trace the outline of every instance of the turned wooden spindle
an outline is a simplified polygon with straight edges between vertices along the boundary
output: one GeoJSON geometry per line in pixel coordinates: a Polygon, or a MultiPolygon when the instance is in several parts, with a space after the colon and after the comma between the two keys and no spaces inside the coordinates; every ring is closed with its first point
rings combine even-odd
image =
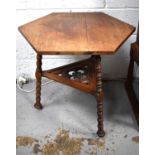
{"type": "Polygon", "coordinates": [[[97,133],[99,137],[103,137],[105,134],[103,127],[103,90],[102,86],[103,88],[102,77],[102,71],[101,62],[101,58],[98,54],[98,56],[94,56],[94,57],[96,61],[96,92],[97,108],[97,115],[98,125],[98,129],[97,133]]]}
{"type": "Polygon", "coordinates": [[[42,66],[41,68],[42,64],[42,55],[38,54],[37,55],[37,61],[36,66],[37,64],[36,72],[35,77],[36,75],[36,104],[35,102],[34,107],[38,109],[42,109],[41,98],[41,82],[42,70],[42,66]]]}

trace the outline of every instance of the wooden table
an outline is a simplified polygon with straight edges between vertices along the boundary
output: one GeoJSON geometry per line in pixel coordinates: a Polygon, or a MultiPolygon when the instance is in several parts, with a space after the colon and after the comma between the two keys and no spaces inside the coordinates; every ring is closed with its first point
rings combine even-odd
{"type": "Polygon", "coordinates": [[[97,102],[98,130],[97,132],[98,136],[103,137],[105,134],[103,127],[103,91],[101,58],[100,55],[107,54],[114,54],[118,49],[127,39],[134,31],[136,29],[132,26],[108,15],[104,13],[53,13],[19,27],[20,31],[36,52],[37,54],[36,82],[36,101],[34,107],[38,109],[42,109],[41,98],[41,77],[45,77],[70,86],[81,90],[90,93],[96,97],[97,102]],[[42,67],[42,55],[92,55],[89,59],[84,60],[67,65],[59,67],[54,69],[43,71],[41,65],[42,67]]]}

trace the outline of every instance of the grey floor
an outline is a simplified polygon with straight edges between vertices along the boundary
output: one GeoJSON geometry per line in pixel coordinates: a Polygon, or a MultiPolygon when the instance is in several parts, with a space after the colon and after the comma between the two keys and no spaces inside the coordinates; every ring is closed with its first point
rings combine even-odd
{"type": "MultiPolygon", "coordinates": [[[[39,140],[41,144],[45,143],[45,138],[48,134],[53,140],[59,128],[69,130],[70,135],[74,137],[93,138],[97,138],[96,133],[97,127],[96,102],[94,97],[89,94],[80,91],[64,85],[54,82],[49,84],[42,87],[42,103],[44,107],[43,110],[39,111],[33,108],[33,104],[35,100],[35,92],[27,93],[21,92],[17,87],[17,136],[27,136],[32,137],[39,140]]],[[[125,91],[123,82],[119,81],[105,81],[104,84],[105,99],[104,100],[104,115],[105,117],[104,124],[106,135],[103,139],[105,144],[103,150],[96,148],[96,152],[91,152],[91,147],[85,142],[80,151],[80,155],[101,155],[139,155],[139,143],[133,141],[133,137],[137,136],[139,135],[138,130],[129,102],[128,98],[125,91]]],[[[28,155],[34,154],[31,147],[22,146],[17,148],[17,155],[28,155]]],[[[30,89],[34,87],[34,82],[32,82],[23,87],[26,89],[30,89]]],[[[53,155],[51,154],[45,154],[48,155],[53,155]]],[[[36,153],[39,155],[40,153],[36,153]]]]}

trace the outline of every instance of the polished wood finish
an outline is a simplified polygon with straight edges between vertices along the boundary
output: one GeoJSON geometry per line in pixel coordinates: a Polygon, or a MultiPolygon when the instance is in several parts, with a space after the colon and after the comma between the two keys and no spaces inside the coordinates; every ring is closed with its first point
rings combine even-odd
{"type": "Polygon", "coordinates": [[[135,29],[134,27],[104,13],[53,13],[46,16],[19,27],[20,31],[36,52],[37,54],[36,84],[36,102],[34,106],[38,109],[42,109],[41,98],[41,77],[45,77],[81,90],[85,92],[89,93],[95,96],[97,101],[97,111],[98,129],[97,133],[99,137],[103,137],[105,134],[103,124],[103,87],[102,78],[101,59],[100,54],[114,54],[117,50],[134,31],[135,29]],[[54,69],[46,70],[42,71],[41,64],[42,66],[42,55],[56,55],[54,54],[65,55],[69,54],[72,55],[80,55],[84,54],[93,55],[88,59],[84,60],[67,65],[59,67],[54,69]]]}
{"type": "Polygon", "coordinates": [[[127,78],[125,85],[125,86],[127,93],[129,99],[132,107],[133,111],[134,114],[138,125],[139,125],[139,102],[133,88],[133,79],[134,81],[133,77],[134,63],[135,61],[138,66],[139,64],[139,29],[137,32],[137,38],[136,42],[131,44],[130,55],[130,59],[128,71],[127,78]]]}
{"type": "Polygon", "coordinates": [[[53,13],[41,18],[19,27],[20,32],[22,33],[38,54],[50,54],[48,55],[57,54],[97,54],[111,54],[116,52],[117,50],[123,43],[133,32],[135,29],[134,27],[104,13],[53,13]],[[77,45],[78,42],[78,47],[77,45]]]}

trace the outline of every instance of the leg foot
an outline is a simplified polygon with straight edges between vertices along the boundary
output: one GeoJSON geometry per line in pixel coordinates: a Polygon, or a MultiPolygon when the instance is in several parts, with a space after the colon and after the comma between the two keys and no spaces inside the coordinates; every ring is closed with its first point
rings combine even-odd
{"type": "Polygon", "coordinates": [[[41,110],[43,108],[42,104],[39,104],[35,103],[34,106],[36,109],[41,110]]]}
{"type": "Polygon", "coordinates": [[[99,137],[104,137],[105,136],[105,132],[103,131],[99,131],[98,129],[97,134],[99,137]]]}

